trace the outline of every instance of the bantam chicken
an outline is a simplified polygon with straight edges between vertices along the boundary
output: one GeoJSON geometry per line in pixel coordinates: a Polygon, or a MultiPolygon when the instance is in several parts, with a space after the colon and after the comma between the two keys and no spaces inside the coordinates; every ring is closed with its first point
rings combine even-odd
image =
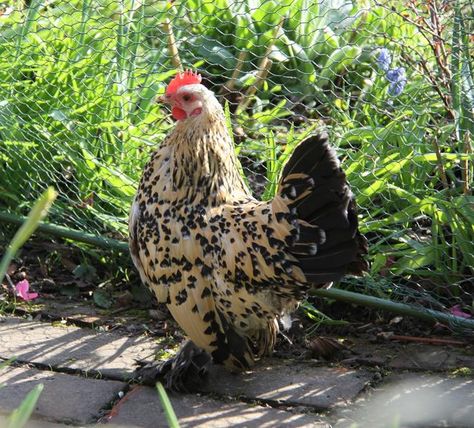
{"type": "Polygon", "coordinates": [[[165,366],[167,387],[184,390],[186,372],[191,368],[198,372],[204,364],[203,351],[212,356],[213,361],[235,371],[247,370],[259,358],[272,352],[279,329],[278,320],[295,310],[310,287],[326,287],[346,274],[360,274],[367,268],[363,256],[366,251],[366,241],[359,233],[354,199],[334,151],[329,145],[325,134],[311,136],[298,145],[284,167],[276,196],[270,201],[260,201],[254,198],[243,180],[222,107],[212,92],[201,84],[201,76],[189,70],[177,75],[169,84],[161,101],[170,105],[177,124],[152,155],[144,171],[131,211],[129,225],[131,255],[143,283],[153,291],[158,301],[166,304],[174,318],[192,342],[184,346],[176,358],[165,366]]]}

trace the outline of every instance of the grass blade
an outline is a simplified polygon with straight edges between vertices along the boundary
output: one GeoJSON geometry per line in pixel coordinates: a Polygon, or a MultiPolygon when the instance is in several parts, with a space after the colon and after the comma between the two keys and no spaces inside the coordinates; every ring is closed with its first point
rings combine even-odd
{"type": "Polygon", "coordinates": [[[7,428],[20,428],[24,427],[31,415],[42,391],[43,391],[44,385],[42,384],[37,384],[33,390],[28,393],[26,397],[18,408],[14,410],[8,419],[8,423],[7,428]]]}
{"type": "Polygon", "coordinates": [[[25,21],[22,26],[21,29],[19,41],[20,45],[23,40],[30,32],[33,25],[37,19],[39,12],[40,7],[41,7],[43,2],[40,0],[33,0],[28,8],[28,10],[25,21]]]}
{"type": "Polygon", "coordinates": [[[92,14],[91,1],[92,0],[83,0],[82,7],[81,21],[79,33],[79,41],[78,43],[81,48],[84,46],[84,41],[86,33],[86,25],[92,14]]]}
{"type": "Polygon", "coordinates": [[[169,428],[179,428],[180,426],[177,418],[170,401],[166,392],[162,384],[159,381],[156,386],[161,404],[163,408],[168,424],[169,428]]]}
{"type": "Polygon", "coordinates": [[[12,357],[0,363],[0,370],[4,369],[5,368],[10,365],[10,364],[16,360],[16,357],[12,357]]]}
{"type": "Polygon", "coordinates": [[[36,229],[39,223],[46,215],[57,196],[57,192],[50,186],[37,201],[31,210],[24,224],[19,229],[13,238],[4,255],[0,263],[0,283],[2,282],[7,271],[9,264],[15,255],[36,229]]]}
{"type": "Polygon", "coordinates": [[[461,15],[460,10],[459,1],[457,1],[455,7],[455,12],[453,25],[452,44],[451,69],[452,78],[451,85],[451,94],[454,112],[456,113],[456,131],[458,134],[459,120],[459,115],[461,103],[460,62],[461,55],[460,30],[461,15]]]}

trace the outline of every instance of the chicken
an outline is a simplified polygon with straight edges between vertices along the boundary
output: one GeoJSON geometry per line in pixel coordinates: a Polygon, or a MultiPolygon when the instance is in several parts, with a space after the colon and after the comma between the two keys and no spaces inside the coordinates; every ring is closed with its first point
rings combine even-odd
{"type": "MultiPolygon", "coordinates": [[[[338,160],[325,134],[311,136],[298,145],[284,167],[276,196],[270,201],[260,201],[254,198],[242,177],[222,107],[212,92],[202,85],[200,75],[187,71],[177,75],[169,84],[161,101],[170,105],[177,124],[152,155],[144,170],[131,211],[129,225],[131,256],[144,284],[153,291],[158,301],[166,304],[174,318],[196,346],[211,355],[213,361],[235,371],[247,370],[259,358],[272,352],[279,329],[278,320],[295,310],[309,288],[328,286],[348,273],[359,275],[367,268],[363,256],[366,251],[366,242],[359,232],[354,199],[338,160]]],[[[200,354],[186,348],[187,357],[200,354]]]]}

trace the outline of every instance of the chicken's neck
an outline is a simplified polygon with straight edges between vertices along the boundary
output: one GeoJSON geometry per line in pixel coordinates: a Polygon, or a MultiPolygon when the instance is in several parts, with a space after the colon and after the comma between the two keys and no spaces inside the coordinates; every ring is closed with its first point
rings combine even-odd
{"type": "Polygon", "coordinates": [[[250,193],[240,174],[240,165],[235,154],[232,142],[225,124],[224,116],[219,115],[215,117],[209,117],[203,120],[199,118],[179,122],[167,141],[172,154],[171,170],[172,188],[179,194],[185,194],[187,199],[196,201],[196,199],[207,201],[211,205],[217,205],[235,200],[249,197],[250,193]]]}

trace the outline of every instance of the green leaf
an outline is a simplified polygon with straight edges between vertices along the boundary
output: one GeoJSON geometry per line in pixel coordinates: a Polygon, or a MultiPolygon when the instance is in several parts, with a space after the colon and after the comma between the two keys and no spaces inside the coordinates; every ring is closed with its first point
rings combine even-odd
{"type": "Polygon", "coordinates": [[[379,273],[382,268],[386,266],[387,259],[387,255],[379,253],[375,255],[371,266],[371,270],[370,271],[372,275],[379,273]]]}
{"type": "Polygon", "coordinates": [[[353,64],[358,58],[362,52],[362,48],[356,46],[347,45],[333,51],[324,65],[318,78],[316,85],[317,87],[321,88],[329,84],[336,76],[339,73],[345,68],[353,64]]]}
{"type": "Polygon", "coordinates": [[[7,360],[0,363],[0,370],[1,370],[7,367],[18,358],[14,357],[12,357],[7,360]]]}
{"type": "Polygon", "coordinates": [[[93,299],[95,304],[99,307],[105,309],[109,309],[112,305],[113,303],[112,298],[105,290],[101,289],[98,289],[93,292],[93,299]]]}
{"type": "Polygon", "coordinates": [[[406,255],[396,262],[391,268],[395,273],[405,273],[408,271],[412,271],[434,263],[434,259],[435,253],[433,246],[429,245],[419,245],[418,248],[413,249],[406,255]]]}
{"type": "Polygon", "coordinates": [[[72,272],[75,277],[82,280],[88,281],[92,281],[97,278],[97,272],[94,266],[91,265],[86,263],[84,263],[77,266],[76,267],[72,272]]]}

